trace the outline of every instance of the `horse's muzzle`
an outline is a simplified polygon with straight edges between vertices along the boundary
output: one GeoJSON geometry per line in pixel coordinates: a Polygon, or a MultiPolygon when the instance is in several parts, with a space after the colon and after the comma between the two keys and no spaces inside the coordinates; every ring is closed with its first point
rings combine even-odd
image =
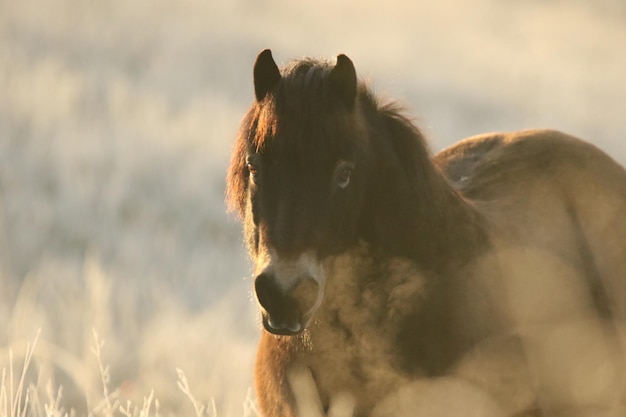
{"type": "Polygon", "coordinates": [[[258,302],[262,308],[262,319],[264,328],[271,333],[279,335],[295,335],[301,333],[306,327],[316,309],[320,295],[320,287],[317,281],[312,277],[307,275],[299,276],[287,285],[281,282],[275,274],[268,272],[263,272],[255,278],[255,290],[258,302]]]}

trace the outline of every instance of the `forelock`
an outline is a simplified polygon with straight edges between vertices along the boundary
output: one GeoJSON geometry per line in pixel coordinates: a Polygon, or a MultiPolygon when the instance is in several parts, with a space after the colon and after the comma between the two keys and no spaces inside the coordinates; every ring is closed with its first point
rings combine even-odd
{"type": "Polygon", "coordinates": [[[334,148],[337,143],[325,143],[329,137],[328,131],[338,124],[336,116],[341,113],[332,111],[334,104],[328,89],[327,76],[334,67],[329,62],[306,58],[291,63],[282,70],[282,77],[279,85],[275,92],[257,105],[255,117],[256,121],[256,127],[252,140],[253,147],[258,151],[267,145],[267,140],[279,136],[284,151],[289,152],[293,151],[292,147],[297,147],[300,151],[292,154],[317,153],[325,150],[330,151],[329,147],[334,148]],[[303,135],[314,141],[302,141],[303,135]]]}
{"type": "Polygon", "coordinates": [[[310,111],[311,106],[320,104],[324,101],[327,94],[325,82],[326,77],[332,68],[330,62],[310,59],[303,59],[292,63],[284,69],[281,85],[278,91],[278,97],[279,103],[287,109],[291,109],[300,111],[310,111]]]}

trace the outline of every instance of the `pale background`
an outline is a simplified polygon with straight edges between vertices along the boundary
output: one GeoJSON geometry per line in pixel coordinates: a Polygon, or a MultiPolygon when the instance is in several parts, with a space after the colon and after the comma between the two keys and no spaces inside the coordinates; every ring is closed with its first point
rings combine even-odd
{"type": "Polygon", "coordinates": [[[188,416],[192,409],[177,387],[177,367],[185,372],[194,395],[204,403],[213,399],[220,416],[242,415],[251,378],[252,361],[259,329],[250,291],[249,268],[240,240],[240,227],[233,215],[226,215],[223,201],[225,172],[238,123],[252,100],[252,65],[259,50],[271,47],[279,64],[307,54],[332,59],[340,52],[352,57],[359,74],[383,97],[399,100],[425,132],[435,152],[463,137],[487,131],[549,126],[586,139],[626,164],[626,4],[623,0],[471,1],[389,1],[159,0],[0,0],[0,367],[7,367],[10,347],[18,364],[25,345],[41,329],[31,383],[63,385],[66,404],[82,410],[93,409],[101,396],[100,372],[92,350],[92,327],[104,341],[103,361],[110,366],[110,390],[121,386],[119,399],[138,401],[153,388],[162,408],[188,416]]]}

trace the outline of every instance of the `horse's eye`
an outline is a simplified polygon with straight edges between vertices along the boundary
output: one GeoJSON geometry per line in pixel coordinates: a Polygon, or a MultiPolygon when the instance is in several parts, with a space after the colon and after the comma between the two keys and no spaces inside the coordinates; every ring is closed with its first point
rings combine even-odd
{"type": "Polygon", "coordinates": [[[350,162],[341,160],[337,165],[335,169],[334,180],[335,184],[340,188],[345,188],[349,185],[354,167],[354,164],[350,162]]]}
{"type": "Polygon", "coordinates": [[[255,176],[257,173],[257,168],[255,166],[250,163],[248,163],[247,166],[247,168],[249,172],[252,176],[255,176]]]}
{"type": "Polygon", "coordinates": [[[250,176],[253,180],[258,176],[259,170],[261,166],[261,162],[258,154],[251,154],[253,155],[248,155],[245,161],[248,172],[250,176]]]}
{"type": "Polygon", "coordinates": [[[349,184],[351,176],[352,171],[350,168],[346,167],[339,172],[336,180],[336,184],[341,188],[346,188],[349,184]]]}

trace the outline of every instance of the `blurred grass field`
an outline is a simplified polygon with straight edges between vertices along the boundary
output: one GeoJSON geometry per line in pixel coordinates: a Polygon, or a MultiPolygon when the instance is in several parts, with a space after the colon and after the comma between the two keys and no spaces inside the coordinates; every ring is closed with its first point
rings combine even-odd
{"type": "MultiPolygon", "coordinates": [[[[492,0],[427,2],[321,1],[310,3],[239,0],[183,0],[93,1],[83,0],[0,0],[0,369],[15,365],[14,382],[17,386],[26,347],[41,328],[24,387],[34,385],[41,401],[25,415],[45,415],[48,382],[53,393],[63,386],[62,400],[50,409],[104,416],[101,363],[109,367],[109,388],[123,408],[130,399],[140,412],[151,392],[159,402],[159,415],[189,415],[198,412],[178,386],[180,368],[204,415],[235,416],[254,412],[248,399],[258,327],[239,224],[223,205],[225,171],[238,123],[252,99],[251,66],[258,51],[269,46],[280,63],[304,55],[332,58],[341,51],[352,58],[360,75],[383,97],[397,98],[426,133],[436,151],[461,138],[486,131],[542,127],[557,128],[595,143],[622,163],[626,163],[626,8],[623,0],[522,2],[492,0]],[[94,352],[94,328],[103,344],[99,361],[94,352]]],[[[10,415],[10,394],[0,394],[0,416],[10,415]]],[[[2,387],[7,390],[11,381],[7,370],[2,387]]]]}

